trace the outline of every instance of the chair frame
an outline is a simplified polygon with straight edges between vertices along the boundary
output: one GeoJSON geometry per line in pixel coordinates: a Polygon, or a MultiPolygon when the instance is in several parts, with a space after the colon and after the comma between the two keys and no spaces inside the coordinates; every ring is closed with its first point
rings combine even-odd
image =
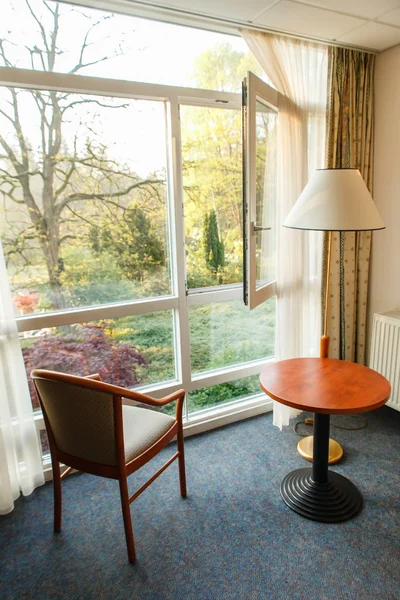
{"type": "Polygon", "coordinates": [[[102,382],[100,377],[97,373],[86,377],[79,377],[41,369],[35,369],[31,374],[42,410],[48,436],[52,464],[54,491],[54,532],[60,532],[62,521],[62,503],[61,480],[67,476],[73,469],[104,477],[118,480],[119,486],[128,557],[129,562],[134,562],[136,558],[135,546],[133,532],[130,505],[171,463],[178,459],[180,490],[181,497],[185,499],[187,495],[184,450],[182,413],[185,391],[181,389],[161,399],[156,399],[146,395],[117,386],[102,382]],[[117,462],[116,466],[106,465],[86,460],[66,453],[57,448],[50,423],[35,382],[39,378],[62,382],[76,385],[112,395],[113,406],[117,462]],[[138,456],[125,463],[122,406],[122,399],[132,400],[151,407],[160,408],[176,400],[176,410],[175,421],[165,434],[151,446],[138,456]],[[129,496],[127,481],[128,476],[139,469],[163,449],[176,435],[177,441],[177,451],[154,475],[131,496],[129,496]],[[69,467],[61,474],[60,463],[69,467]]]}

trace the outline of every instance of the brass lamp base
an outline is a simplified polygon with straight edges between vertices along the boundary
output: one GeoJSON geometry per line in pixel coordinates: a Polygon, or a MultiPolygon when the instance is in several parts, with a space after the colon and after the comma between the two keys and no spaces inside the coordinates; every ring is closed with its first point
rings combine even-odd
{"type": "MultiPolygon", "coordinates": [[[[308,436],[301,439],[298,443],[297,448],[298,452],[302,457],[311,462],[313,461],[313,436],[308,436]]],[[[333,464],[339,461],[342,457],[344,452],[342,447],[339,443],[332,439],[329,439],[329,453],[328,464],[333,464]]]]}

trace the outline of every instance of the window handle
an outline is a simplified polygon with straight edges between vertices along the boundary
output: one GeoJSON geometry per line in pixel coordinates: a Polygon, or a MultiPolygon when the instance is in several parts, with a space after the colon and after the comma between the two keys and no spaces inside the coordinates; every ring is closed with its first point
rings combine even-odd
{"type": "Polygon", "coordinates": [[[255,225],[253,222],[253,232],[262,231],[270,230],[272,229],[271,227],[261,226],[255,225]]]}

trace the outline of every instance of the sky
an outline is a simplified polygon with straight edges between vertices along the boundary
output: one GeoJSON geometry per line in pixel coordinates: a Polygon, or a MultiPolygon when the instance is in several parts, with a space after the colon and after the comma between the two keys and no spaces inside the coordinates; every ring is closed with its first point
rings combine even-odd
{"type": "MultiPolygon", "coordinates": [[[[110,13],[61,3],[60,11],[59,47],[63,50],[56,58],[55,71],[66,73],[78,62],[83,39],[89,28],[93,27],[87,39],[88,45],[84,62],[94,62],[106,56],[114,57],[80,69],[79,74],[187,87],[193,87],[194,83],[192,76],[195,58],[219,42],[228,42],[233,49],[248,52],[247,45],[240,37],[121,15],[110,16],[110,13]]],[[[132,99],[124,109],[107,109],[92,105],[82,105],[66,113],[70,121],[70,143],[80,120],[93,123],[93,129],[107,146],[111,157],[124,161],[129,161],[131,168],[143,177],[153,170],[166,168],[166,155],[164,109],[159,102],[136,101],[132,99]]],[[[53,17],[42,0],[30,0],[30,5],[38,21],[31,14],[24,0],[5,0],[0,25],[0,37],[5,39],[4,48],[12,64],[20,68],[32,68],[32,59],[35,69],[43,70],[38,49],[43,46],[38,29],[42,25],[50,31],[53,17]],[[33,56],[26,48],[34,49],[33,56]]],[[[22,119],[32,141],[39,140],[39,130],[35,107],[29,93],[20,93],[22,119]]],[[[0,107],[7,100],[8,92],[0,89],[0,107]]],[[[83,145],[88,134],[82,126],[79,143],[83,145]]],[[[0,122],[2,130],[10,130],[4,118],[0,122]]],[[[55,3],[51,1],[47,4],[54,10],[55,3]]],[[[238,81],[238,92],[242,82],[238,81]]]]}
{"type": "MultiPolygon", "coordinates": [[[[248,52],[247,46],[243,39],[239,37],[117,14],[110,17],[112,13],[60,3],[60,25],[59,39],[63,54],[57,57],[56,70],[60,72],[67,72],[78,56],[82,40],[89,26],[100,20],[89,36],[88,56],[91,60],[122,51],[123,55],[82,70],[82,74],[137,81],[193,87],[192,75],[194,58],[218,42],[229,42],[233,49],[248,52]]],[[[2,18],[0,24],[0,37],[6,38],[16,46],[8,45],[8,50],[12,55],[17,67],[24,68],[31,68],[29,53],[21,51],[21,46],[34,45],[38,40],[37,32],[38,26],[29,12],[25,0],[2,0],[2,18]]],[[[41,23],[47,26],[51,25],[51,13],[46,9],[43,0],[30,0],[31,7],[41,23]]],[[[35,56],[35,63],[39,69],[38,56],[35,56]]],[[[49,6],[54,7],[55,3],[50,1],[49,6]]]]}

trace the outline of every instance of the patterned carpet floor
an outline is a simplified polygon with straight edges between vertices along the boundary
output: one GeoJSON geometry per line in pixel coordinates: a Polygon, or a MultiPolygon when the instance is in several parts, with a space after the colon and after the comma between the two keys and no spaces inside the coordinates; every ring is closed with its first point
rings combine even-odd
{"type": "MultiPolygon", "coordinates": [[[[331,435],[345,447],[345,458],[331,469],[347,476],[361,490],[365,506],[356,518],[341,524],[323,524],[304,519],[287,508],[280,497],[279,486],[286,472],[307,466],[295,449],[298,438],[290,427],[283,432],[272,426],[272,414],[266,414],[185,440],[189,498],[182,500],[179,495],[177,465],[173,465],[131,506],[138,560],[133,566],[127,560],[117,482],[83,474],[72,475],[63,482],[63,531],[57,535],[52,534],[52,484],[48,483],[26,498],[18,499],[14,512],[0,518],[0,599],[5,600],[17,599],[86,600],[232,600],[400,600],[400,413],[385,407],[367,415],[368,427],[357,432],[331,428],[331,435]]],[[[170,447],[132,478],[130,487],[135,490],[171,452],[170,447]]],[[[336,417],[331,420],[349,427],[356,423],[351,417],[336,417]]]]}

